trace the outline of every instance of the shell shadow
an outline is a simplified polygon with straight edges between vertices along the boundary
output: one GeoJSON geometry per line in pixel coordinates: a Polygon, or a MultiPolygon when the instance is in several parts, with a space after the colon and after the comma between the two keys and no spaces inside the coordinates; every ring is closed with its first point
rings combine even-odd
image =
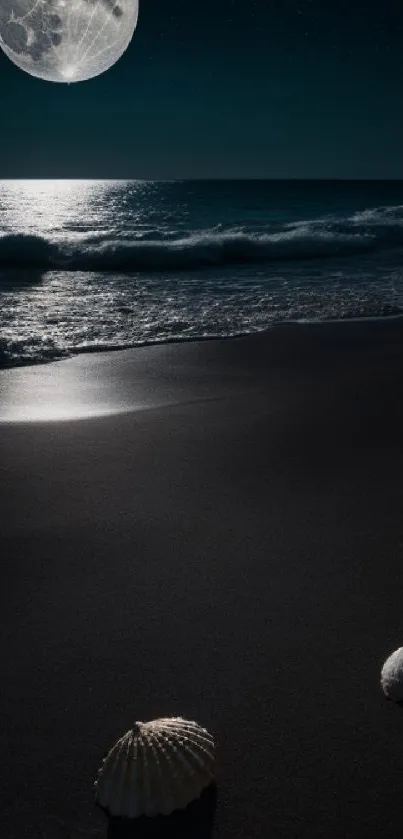
{"type": "Polygon", "coordinates": [[[193,802],[184,810],[175,812],[168,816],[158,816],[153,818],[141,817],[133,820],[108,817],[108,826],[107,839],[159,839],[208,839],[212,836],[217,797],[217,789],[216,784],[212,784],[204,791],[199,799],[193,802]]]}
{"type": "Polygon", "coordinates": [[[384,697],[383,697],[385,701],[394,705],[403,710],[403,700],[395,700],[388,696],[389,695],[384,695],[384,697]]]}

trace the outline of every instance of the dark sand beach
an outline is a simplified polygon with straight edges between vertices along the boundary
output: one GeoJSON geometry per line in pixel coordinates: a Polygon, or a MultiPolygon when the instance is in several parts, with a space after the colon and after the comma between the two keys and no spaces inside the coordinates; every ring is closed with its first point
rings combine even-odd
{"type": "Polygon", "coordinates": [[[403,711],[382,697],[378,679],[384,657],[403,643],[403,400],[403,320],[283,326],[253,337],[89,355],[48,365],[1,372],[1,639],[1,835],[8,839],[100,839],[107,836],[107,820],[93,807],[92,782],[105,751],[135,720],[179,713],[202,722],[216,734],[218,745],[218,799],[213,833],[218,839],[402,837],[403,711]]]}

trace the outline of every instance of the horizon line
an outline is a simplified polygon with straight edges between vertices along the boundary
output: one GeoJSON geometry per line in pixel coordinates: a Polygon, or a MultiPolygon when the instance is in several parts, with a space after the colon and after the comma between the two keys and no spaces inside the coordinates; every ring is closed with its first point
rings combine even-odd
{"type": "Polygon", "coordinates": [[[0,182],[49,181],[76,181],[80,182],[97,181],[101,182],[116,181],[139,183],[166,183],[189,182],[234,181],[245,182],[256,181],[279,182],[390,182],[403,182],[403,176],[395,177],[284,177],[261,177],[257,176],[245,177],[228,176],[196,177],[154,178],[112,177],[66,177],[38,176],[16,177],[7,176],[5,177],[0,177],[0,182]]]}

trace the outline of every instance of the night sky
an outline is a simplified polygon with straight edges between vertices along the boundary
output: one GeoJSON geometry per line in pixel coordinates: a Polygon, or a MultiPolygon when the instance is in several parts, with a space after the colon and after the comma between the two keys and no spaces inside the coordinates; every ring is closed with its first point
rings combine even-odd
{"type": "Polygon", "coordinates": [[[202,0],[141,0],[138,28],[129,49],[112,69],[92,81],[68,85],[40,81],[20,71],[1,52],[0,65],[1,124],[0,129],[0,177],[103,178],[194,178],[217,177],[309,178],[403,178],[403,0],[202,0]]]}

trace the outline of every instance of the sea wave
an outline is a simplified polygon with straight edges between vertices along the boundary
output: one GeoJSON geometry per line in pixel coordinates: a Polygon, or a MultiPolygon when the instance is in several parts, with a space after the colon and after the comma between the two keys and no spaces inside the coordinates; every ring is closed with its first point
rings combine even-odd
{"type": "Polygon", "coordinates": [[[110,237],[110,232],[95,239],[91,231],[79,240],[51,240],[41,236],[17,233],[0,236],[0,268],[23,268],[43,271],[63,268],[67,271],[110,271],[133,272],[200,270],[217,266],[308,260],[335,258],[379,250],[403,248],[403,206],[370,209],[345,218],[321,219],[291,222],[280,229],[267,228],[256,230],[246,228],[201,230],[168,238],[158,237],[153,230],[152,238],[135,234],[130,238],[110,237]]]}

